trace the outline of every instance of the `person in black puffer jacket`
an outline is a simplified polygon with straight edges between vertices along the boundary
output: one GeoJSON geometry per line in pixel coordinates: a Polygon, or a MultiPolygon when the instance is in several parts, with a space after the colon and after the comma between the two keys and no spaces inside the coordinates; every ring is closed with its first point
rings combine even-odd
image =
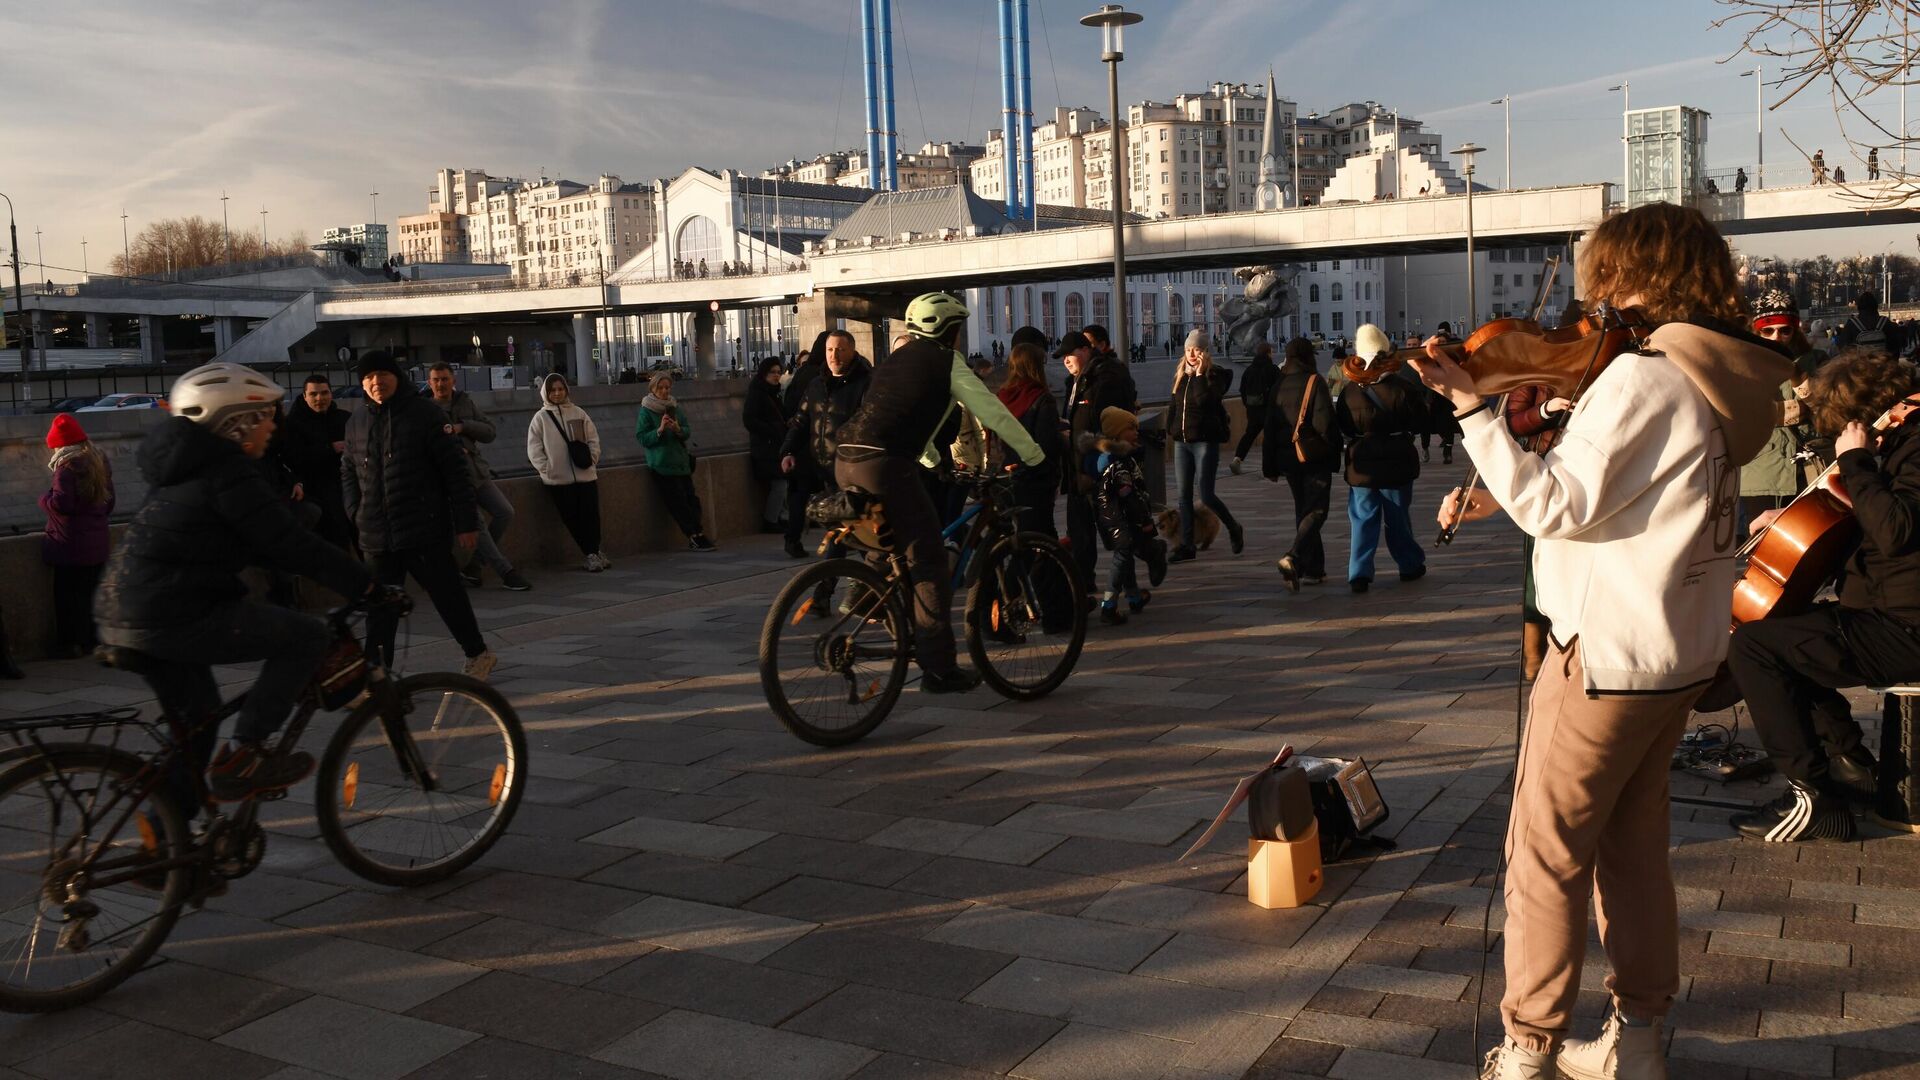
{"type": "Polygon", "coordinates": [[[852,336],[844,331],[832,331],[825,339],[823,369],[809,382],[790,423],[780,450],[780,466],[792,485],[784,549],[790,557],[800,558],[809,554],[800,542],[806,526],[804,508],[813,494],[835,490],[833,474],[840,429],[861,406],[871,382],[872,365],[856,353],[852,336]]]}
{"type": "MultiPolygon", "coordinates": [[[[283,391],[263,376],[237,364],[210,364],[181,376],[171,391],[173,415],[148,432],[137,457],[149,491],[107,564],[92,605],[102,643],[145,653],[155,664],[146,676],[167,714],[188,719],[213,717],[222,702],[210,665],[265,660],[235,724],[235,744],[213,761],[208,783],[216,798],[235,799],[296,784],[312,767],[313,759],[304,753],[271,754],[265,741],[278,730],[332,642],[327,625],[310,615],[250,600],[241,570],[254,565],[309,577],[351,598],[372,592],[372,578],[359,563],[300,524],[259,465],[274,431],[271,414],[283,391]]],[[[195,734],[192,749],[202,767],[211,759],[218,726],[209,724],[195,734]]],[[[174,786],[188,812],[199,802],[191,779],[176,777],[174,786]]]]}
{"type": "Polygon", "coordinates": [[[1196,329],[1188,335],[1182,360],[1177,368],[1168,406],[1168,437],[1173,441],[1181,536],[1168,561],[1178,562],[1194,558],[1194,503],[1196,492],[1201,503],[1214,512],[1229,533],[1231,551],[1238,555],[1244,548],[1244,532],[1214,489],[1220,445],[1230,435],[1230,422],[1223,403],[1232,381],[1232,371],[1213,365],[1205,334],[1196,329]]]}
{"type": "MultiPolygon", "coordinates": [[[[483,680],[496,662],[487,648],[449,549],[450,540],[467,552],[475,547],[479,522],[466,458],[457,437],[447,431],[447,416],[400,374],[395,360],[383,350],[364,353],[357,368],[367,403],[349,419],[341,476],[345,507],[357,527],[360,546],[380,583],[399,587],[409,574],[425,589],[437,612],[468,658],[464,673],[483,680]]],[[[386,612],[368,617],[367,644],[385,664],[391,665],[396,620],[386,612]]]]}
{"type": "Polygon", "coordinates": [[[331,387],[325,374],[315,373],[307,375],[300,398],[289,405],[283,423],[277,428],[272,449],[292,471],[303,490],[303,500],[317,506],[322,511],[316,530],[326,539],[343,548],[351,549],[354,533],[345,512],[340,487],[340,460],[349,413],[334,402],[331,387]]]}
{"type": "Polygon", "coordinates": [[[1425,553],[1413,535],[1409,515],[1413,483],[1421,469],[1413,438],[1426,427],[1425,387],[1409,386],[1404,380],[1371,376],[1372,362],[1393,348],[1383,331],[1368,323],[1356,331],[1355,351],[1345,372],[1350,381],[1336,400],[1335,415],[1342,434],[1348,439],[1346,478],[1350,486],[1348,509],[1351,527],[1349,581],[1352,592],[1367,592],[1373,576],[1375,557],[1383,525],[1389,550],[1404,582],[1416,580],[1425,575],[1425,553]]]}
{"type": "Polygon", "coordinates": [[[762,507],[762,532],[772,533],[784,532],[781,521],[785,517],[789,480],[779,467],[783,440],[788,430],[789,412],[783,407],[780,384],[782,364],[778,357],[765,357],[756,367],[755,376],[747,391],[743,405],[742,420],[748,434],[750,464],[755,481],[767,485],[768,493],[762,507]]]}
{"type": "Polygon", "coordinates": [[[1286,345],[1285,361],[1272,388],[1266,422],[1268,436],[1263,449],[1262,472],[1268,479],[1286,478],[1293,497],[1297,536],[1276,565],[1288,589],[1297,592],[1301,584],[1321,584],[1325,575],[1325,553],[1320,533],[1329,513],[1332,476],[1341,462],[1342,439],[1327,383],[1315,370],[1315,347],[1309,339],[1295,338],[1286,345]],[[1299,450],[1302,445],[1308,452],[1304,461],[1299,450]]]}
{"type": "Polygon", "coordinates": [[[1229,467],[1233,475],[1239,475],[1245,458],[1266,426],[1270,398],[1274,385],[1279,377],[1279,371],[1272,359],[1272,345],[1263,341],[1256,346],[1254,356],[1241,376],[1241,396],[1246,416],[1246,426],[1229,467]]]}
{"type": "MultiPolygon", "coordinates": [[[[1098,436],[1101,431],[1101,415],[1106,408],[1119,408],[1129,412],[1138,412],[1137,387],[1126,365],[1099,353],[1093,341],[1080,331],[1068,331],[1052,354],[1063,361],[1070,377],[1062,415],[1066,418],[1068,444],[1087,434],[1098,436]]],[[[1093,484],[1077,467],[1060,469],[1060,492],[1067,497],[1065,515],[1070,552],[1080,574],[1082,591],[1095,592],[1094,573],[1101,545],[1096,532],[1096,513],[1092,502],[1093,484]]],[[[1032,328],[1024,327],[1014,335],[1019,344],[1032,328]]]]}

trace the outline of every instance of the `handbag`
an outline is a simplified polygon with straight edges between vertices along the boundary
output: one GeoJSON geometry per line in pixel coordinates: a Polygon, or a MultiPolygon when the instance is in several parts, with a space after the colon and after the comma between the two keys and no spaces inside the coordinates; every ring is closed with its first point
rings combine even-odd
{"type": "Polygon", "coordinates": [[[567,433],[556,412],[549,412],[548,414],[554,425],[560,432],[567,446],[569,457],[574,468],[582,470],[592,468],[594,463],[591,447],[587,442],[571,438],[567,433]]]}
{"type": "Polygon", "coordinates": [[[1303,464],[1323,459],[1333,451],[1326,439],[1315,429],[1306,424],[1320,379],[1317,373],[1310,377],[1303,394],[1300,410],[1291,439],[1297,461],[1303,464]]]}

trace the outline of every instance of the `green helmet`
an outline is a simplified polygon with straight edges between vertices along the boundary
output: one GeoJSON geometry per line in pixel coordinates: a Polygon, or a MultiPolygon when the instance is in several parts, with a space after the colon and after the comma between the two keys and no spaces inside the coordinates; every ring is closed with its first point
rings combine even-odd
{"type": "Polygon", "coordinates": [[[951,328],[968,318],[970,312],[955,296],[944,292],[930,292],[916,297],[907,307],[905,316],[908,332],[918,337],[937,339],[944,337],[951,328]]]}

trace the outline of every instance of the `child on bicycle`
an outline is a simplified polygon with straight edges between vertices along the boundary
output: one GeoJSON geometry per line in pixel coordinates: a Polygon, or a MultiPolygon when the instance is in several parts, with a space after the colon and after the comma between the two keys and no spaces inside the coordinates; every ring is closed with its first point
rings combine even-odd
{"type": "Polygon", "coordinates": [[[165,662],[148,679],[166,713],[195,725],[192,750],[203,765],[211,757],[218,730],[205,721],[218,712],[222,699],[210,666],[265,660],[235,723],[234,741],[211,762],[206,785],[215,800],[234,801],[293,786],[313,768],[313,757],[301,752],[272,753],[266,741],[284,722],[333,640],[325,623],[313,616],[252,600],[240,572],[250,564],[306,576],[350,598],[376,594],[373,578],[363,566],[299,523],[258,466],[274,431],[273,409],[286,393],[275,382],[240,364],[214,363],[189,371],[175,383],[170,394],[172,415],[147,433],[137,458],[149,492],[107,565],[93,604],[101,641],[165,662]]]}
{"type": "Polygon", "coordinates": [[[1118,609],[1119,596],[1124,593],[1130,613],[1139,614],[1151,600],[1151,592],[1139,588],[1135,567],[1136,555],[1147,563],[1150,585],[1159,586],[1167,569],[1167,544],[1158,534],[1137,454],[1140,436],[1136,415],[1118,407],[1106,407],[1100,414],[1101,434],[1084,433],[1080,438],[1082,471],[1093,478],[1096,518],[1105,546],[1113,553],[1108,587],[1103,596],[1099,615],[1104,625],[1124,625],[1129,616],[1118,609]]]}

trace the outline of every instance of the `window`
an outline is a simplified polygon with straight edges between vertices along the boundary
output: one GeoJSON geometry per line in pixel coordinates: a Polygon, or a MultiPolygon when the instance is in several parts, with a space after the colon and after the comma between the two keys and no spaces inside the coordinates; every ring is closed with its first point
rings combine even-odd
{"type": "Polygon", "coordinates": [[[1493,284],[1496,289],[1504,286],[1504,274],[1495,274],[1493,280],[1493,284]]]}
{"type": "Polygon", "coordinates": [[[1316,283],[1309,286],[1309,302],[1317,304],[1320,300],[1320,286],[1316,283]]]}
{"type": "Polygon", "coordinates": [[[1169,159],[1168,156],[1168,152],[1165,148],[1159,151],[1159,159],[1160,163],[1167,163],[1169,159]]]}
{"type": "Polygon", "coordinates": [[[994,297],[997,290],[993,287],[989,287],[985,292],[986,301],[984,306],[985,330],[989,335],[997,333],[996,308],[994,297]]]}
{"type": "Polygon", "coordinates": [[[1064,304],[1064,317],[1067,325],[1070,329],[1077,330],[1086,325],[1084,299],[1079,292],[1068,292],[1064,304]]]}
{"type": "Polygon", "coordinates": [[[1336,272],[1341,269],[1340,260],[1335,259],[1331,261],[1331,270],[1336,272]]]}
{"type": "Polygon", "coordinates": [[[1322,330],[1321,323],[1321,315],[1317,312],[1312,312],[1309,317],[1309,323],[1310,331],[1314,333],[1318,333],[1322,330]]]}
{"type": "Polygon", "coordinates": [[[1331,284],[1330,291],[1330,300],[1334,302],[1339,302],[1343,300],[1343,287],[1341,283],[1337,282],[1331,284]]]}
{"type": "Polygon", "coordinates": [[[1372,283],[1371,281],[1363,283],[1363,299],[1368,300],[1372,300],[1372,291],[1371,287],[1372,283]]]}
{"type": "Polygon", "coordinates": [[[1109,325],[1111,321],[1110,316],[1110,294],[1105,291],[1094,292],[1092,299],[1092,322],[1102,325],[1109,325]]]}
{"type": "Polygon", "coordinates": [[[1041,330],[1050,338],[1058,337],[1058,330],[1056,306],[1056,293],[1051,291],[1041,293],[1041,330]]]}
{"type": "Polygon", "coordinates": [[[1168,206],[1170,203],[1170,195],[1163,191],[1160,196],[1160,206],[1168,206]]]}
{"type": "Polygon", "coordinates": [[[1339,311],[1331,312],[1331,329],[1335,332],[1342,332],[1344,329],[1344,313],[1339,311]]]}

